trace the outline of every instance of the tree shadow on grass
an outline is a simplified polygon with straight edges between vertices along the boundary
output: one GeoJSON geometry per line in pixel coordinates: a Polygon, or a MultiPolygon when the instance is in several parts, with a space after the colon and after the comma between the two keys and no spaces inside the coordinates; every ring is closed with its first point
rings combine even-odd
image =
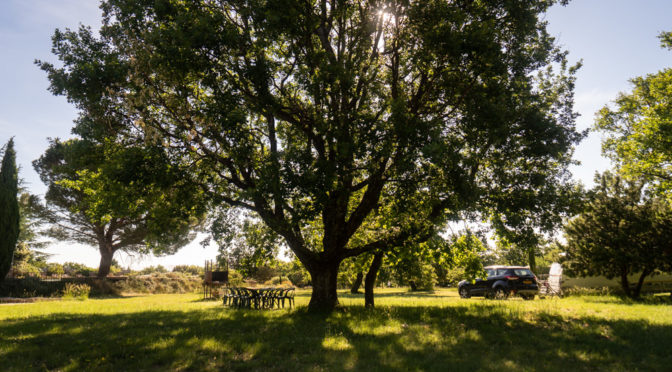
{"type": "Polygon", "coordinates": [[[468,306],[443,308],[431,307],[388,307],[372,310],[356,307],[329,314],[311,314],[304,310],[269,312],[234,310],[218,307],[201,310],[177,311],[150,311],[112,315],[52,314],[48,316],[4,321],[0,325],[0,358],[4,370],[95,370],[99,371],[140,370],[433,370],[441,371],[514,370],[544,371],[553,370],[666,370],[672,363],[669,347],[672,342],[672,325],[653,325],[643,321],[609,320],[588,317],[566,318],[554,313],[537,313],[533,319],[527,319],[506,307],[495,304],[472,304],[468,306]]]}
{"type": "MultiPolygon", "coordinates": [[[[417,291],[399,290],[401,291],[389,292],[384,292],[380,293],[376,291],[373,296],[376,298],[415,298],[420,299],[433,298],[437,299],[454,298],[458,297],[458,294],[456,293],[452,295],[448,294],[438,294],[434,291],[417,291]]],[[[364,293],[351,294],[350,292],[338,293],[338,298],[344,298],[355,299],[364,298],[364,293]]]]}
{"type": "Polygon", "coordinates": [[[125,295],[127,294],[106,294],[104,295],[97,295],[91,296],[87,299],[90,300],[108,300],[112,299],[117,300],[130,299],[140,297],[144,297],[143,295],[133,294],[125,295]]]}
{"type": "Polygon", "coordinates": [[[633,299],[628,297],[608,296],[610,297],[597,296],[593,297],[589,296],[583,296],[583,301],[590,303],[608,304],[629,305],[672,305],[672,295],[646,295],[637,299],[633,299]]]}

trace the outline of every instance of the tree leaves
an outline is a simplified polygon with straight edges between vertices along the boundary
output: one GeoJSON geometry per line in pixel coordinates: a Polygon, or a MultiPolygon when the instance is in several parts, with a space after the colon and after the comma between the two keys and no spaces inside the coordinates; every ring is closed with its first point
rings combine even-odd
{"type": "MultiPolygon", "coordinates": [[[[629,93],[621,93],[614,102],[614,109],[606,106],[599,111],[594,128],[607,134],[602,149],[604,154],[611,158],[618,165],[620,174],[630,179],[646,179],[662,195],[666,195],[670,202],[672,201],[672,68],[667,68],[655,73],[631,79],[633,90],[629,93]]],[[[672,47],[672,33],[661,33],[660,38],[663,46],[672,47]]]]}

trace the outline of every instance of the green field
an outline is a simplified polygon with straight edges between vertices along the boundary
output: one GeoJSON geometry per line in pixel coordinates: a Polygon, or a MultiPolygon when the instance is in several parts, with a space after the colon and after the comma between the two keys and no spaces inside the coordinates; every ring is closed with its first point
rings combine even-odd
{"type": "Polygon", "coordinates": [[[670,370],[672,363],[672,307],[669,297],[655,297],[644,303],[625,302],[610,296],[592,296],[526,301],[515,299],[500,301],[477,299],[461,300],[454,290],[438,290],[434,293],[410,293],[403,290],[377,290],[377,310],[364,310],[362,295],[341,294],[342,309],[330,315],[308,314],[305,309],[310,292],[297,292],[298,310],[233,310],[223,307],[220,302],[203,302],[198,295],[164,295],[0,305],[0,371],[50,370],[68,371],[181,370],[268,370],[291,371],[349,370],[526,371],[638,371],[670,370]]]}

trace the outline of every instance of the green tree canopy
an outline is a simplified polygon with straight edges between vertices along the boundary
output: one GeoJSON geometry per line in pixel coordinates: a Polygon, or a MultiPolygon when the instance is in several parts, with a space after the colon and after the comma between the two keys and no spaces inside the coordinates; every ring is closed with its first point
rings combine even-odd
{"type": "Polygon", "coordinates": [[[572,272],[581,276],[594,276],[603,275],[609,278],[618,277],[625,294],[632,297],[638,297],[645,278],[656,270],[672,270],[672,254],[669,241],[672,236],[672,209],[665,201],[645,196],[643,182],[630,182],[609,173],[605,173],[595,179],[598,184],[592,192],[592,196],[584,211],[568,223],[565,230],[567,242],[567,254],[565,261],[572,272]],[[632,289],[628,277],[632,275],[640,275],[632,289]]]}
{"type": "Polygon", "coordinates": [[[259,268],[265,266],[272,267],[277,266],[278,262],[277,258],[281,249],[281,241],[280,237],[259,220],[252,217],[248,211],[232,208],[218,208],[211,212],[212,219],[210,226],[212,236],[219,247],[218,261],[239,272],[246,278],[253,276],[259,268]]]}
{"type": "Polygon", "coordinates": [[[125,104],[127,134],[162,143],[174,159],[190,159],[204,190],[208,190],[214,201],[250,210],[282,238],[311,274],[313,289],[310,308],[332,309],[337,303],[336,282],[340,262],[349,257],[431,238],[435,227],[471,207],[491,188],[534,188],[539,177],[551,168],[563,169],[570,160],[572,147],[581,137],[574,129],[571,76],[552,72],[554,62],[562,68],[565,54],[556,48],[539,16],[555,2],[546,0],[505,2],[361,0],[335,1],[307,1],[108,0],[101,3],[106,18],[99,41],[84,30],[55,34],[54,50],[65,65],[56,74],[91,86],[113,84],[100,98],[125,104]],[[102,66],[107,73],[98,78],[88,72],[102,66]]]}
{"type": "Polygon", "coordinates": [[[55,239],[74,241],[95,246],[99,249],[101,256],[98,277],[104,277],[108,275],[115,251],[163,254],[171,254],[194,238],[191,229],[195,227],[204,211],[199,198],[201,194],[178,169],[170,166],[159,147],[123,147],[113,143],[98,144],[84,139],[72,139],[67,141],[53,140],[44,154],[32,164],[48,188],[45,198],[46,204],[42,211],[42,216],[53,225],[45,232],[55,239]]]}
{"type": "Polygon", "coordinates": [[[20,217],[18,199],[18,170],[16,164],[16,154],[12,137],[7,143],[4,149],[4,153],[0,167],[0,282],[4,279],[11,267],[13,258],[20,232],[20,217]]]}
{"type": "MultiPolygon", "coordinates": [[[[672,202],[672,68],[667,68],[655,73],[632,79],[633,89],[631,93],[621,93],[615,101],[615,108],[606,106],[599,113],[595,125],[596,129],[605,132],[607,136],[603,143],[603,152],[618,164],[620,173],[631,179],[645,179],[672,202]]],[[[660,35],[663,46],[672,49],[672,31],[660,35]]]]}

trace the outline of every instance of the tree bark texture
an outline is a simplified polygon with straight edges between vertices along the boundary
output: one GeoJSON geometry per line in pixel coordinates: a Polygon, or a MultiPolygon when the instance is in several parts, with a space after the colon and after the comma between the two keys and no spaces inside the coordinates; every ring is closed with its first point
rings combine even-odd
{"type": "Polygon", "coordinates": [[[365,279],[365,307],[374,308],[374,287],[378,272],[381,266],[382,266],[384,253],[382,252],[377,252],[375,255],[365,279]]]}
{"type": "Polygon", "coordinates": [[[311,277],[312,287],[312,295],[308,307],[309,311],[322,312],[328,312],[333,310],[339,304],[337,294],[337,278],[340,262],[330,262],[323,264],[318,264],[306,265],[311,277]]]}
{"type": "Polygon", "coordinates": [[[114,253],[115,252],[113,248],[111,243],[105,242],[100,242],[99,245],[99,249],[101,256],[99,267],[97,275],[98,278],[104,278],[109,275],[114,253]]]}

